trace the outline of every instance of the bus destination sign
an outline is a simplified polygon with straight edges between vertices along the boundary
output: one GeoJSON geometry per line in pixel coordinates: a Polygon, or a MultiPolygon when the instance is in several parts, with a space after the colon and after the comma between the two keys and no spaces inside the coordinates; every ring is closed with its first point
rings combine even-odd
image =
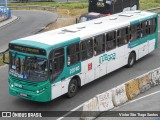
{"type": "Polygon", "coordinates": [[[29,47],[12,44],[9,44],[9,49],[21,52],[32,54],[45,55],[46,55],[46,51],[44,49],[36,48],[29,47]]]}

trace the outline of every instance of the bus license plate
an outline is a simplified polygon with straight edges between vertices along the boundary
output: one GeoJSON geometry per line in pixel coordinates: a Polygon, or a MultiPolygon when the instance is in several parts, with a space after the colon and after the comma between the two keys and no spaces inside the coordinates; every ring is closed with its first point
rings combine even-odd
{"type": "Polygon", "coordinates": [[[20,93],[20,96],[27,97],[27,94],[20,93]]]}

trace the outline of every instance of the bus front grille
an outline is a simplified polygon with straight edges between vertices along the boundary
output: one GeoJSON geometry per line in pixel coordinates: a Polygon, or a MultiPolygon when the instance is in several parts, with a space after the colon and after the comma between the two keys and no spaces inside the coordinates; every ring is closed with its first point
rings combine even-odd
{"type": "Polygon", "coordinates": [[[11,75],[10,76],[11,80],[17,83],[19,83],[23,85],[33,86],[37,86],[37,83],[30,81],[19,78],[15,77],[11,75]]]}

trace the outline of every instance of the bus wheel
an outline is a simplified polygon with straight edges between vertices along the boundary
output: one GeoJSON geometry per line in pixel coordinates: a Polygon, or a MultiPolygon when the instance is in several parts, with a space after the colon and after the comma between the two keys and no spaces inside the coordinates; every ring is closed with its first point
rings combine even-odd
{"type": "Polygon", "coordinates": [[[76,95],[76,94],[78,90],[78,83],[76,79],[72,79],[69,84],[68,89],[67,97],[68,96],[70,98],[76,95]]]}
{"type": "Polygon", "coordinates": [[[128,61],[127,67],[129,67],[129,68],[133,66],[136,60],[136,54],[133,52],[131,52],[129,56],[128,61]]]}

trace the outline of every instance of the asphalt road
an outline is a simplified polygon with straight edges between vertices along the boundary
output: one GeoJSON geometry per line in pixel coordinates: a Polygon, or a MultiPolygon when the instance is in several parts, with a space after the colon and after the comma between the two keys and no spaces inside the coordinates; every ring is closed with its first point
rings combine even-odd
{"type": "MultiPolygon", "coordinates": [[[[13,110],[22,111],[33,111],[31,110],[38,111],[67,111],[71,110],[76,107],[98,94],[108,90],[121,84],[131,79],[147,72],[160,66],[160,61],[159,63],[160,57],[160,45],[159,48],[150,54],[146,56],[140,60],[131,68],[126,68],[124,67],[119,69],[114,72],[103,77],[98,79],[95,81],[84,86],[80,89],[78,94],[74,97],[70,99],[69,99],[64,96],[62,96],[50,102],[46,103],[41,103],[29,101],[15,97],[9,95],[8,90],[7,84],[8,84],[7,78],[7,74],[8,68],[4,67],[0,69],[0,111],[8,111],[10,110],[15,111],[13,110]]],[[[46,118],[49,120],[53,120],[55,118],[46,118]]],[[[7,40],[8,35],[4,36],[7,40]]]]}
{"type": "Polygon", "coordinates": [[[56,21],[57,17],[58,17],[56,13],[47,12],[41,11],[34,11],[18,10],[14,11],[13,9],[12,14],[19,17],[19,20],[13,23],[8,26],[1,28],[0,29],[0,51],[6,49],[8,45],[8,43],[12,40],[23,37],[34,34],[38,31],[40,30],[48,24],[53,22],[56,21]]]}

